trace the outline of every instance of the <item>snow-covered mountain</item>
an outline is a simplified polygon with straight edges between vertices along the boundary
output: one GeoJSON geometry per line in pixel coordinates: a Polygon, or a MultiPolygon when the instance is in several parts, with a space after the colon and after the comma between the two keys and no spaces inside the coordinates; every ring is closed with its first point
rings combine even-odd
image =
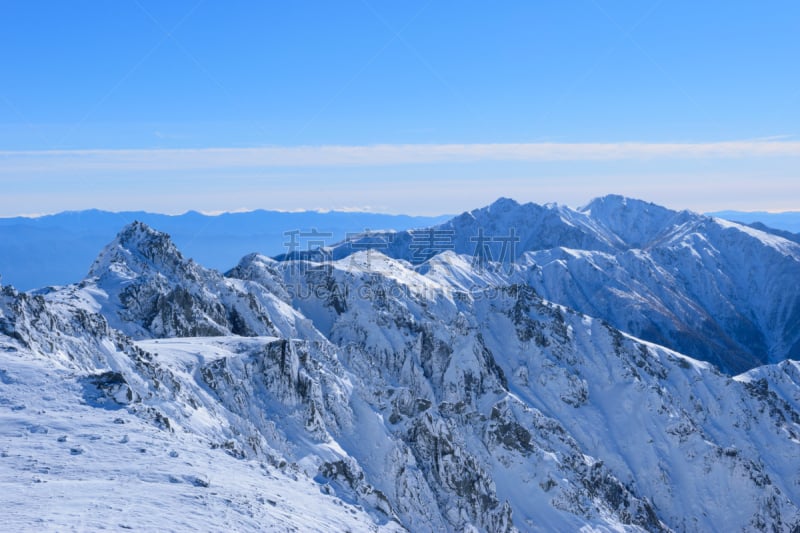
{"type": "Polygon", "coordinates": [[[728,373],[742,372],[759,365],[800,356],[800,244],[770,232],[685,211],[677,212],[647,202],[609,195],[576,210],[556,205],[519,204],[504,198],[487,207],[462,214],[448,222],[428,229],[377,234],[343,243],[326,252],[336,260],[369,246],[389,256],[421,264],[432,256],[450,250],[469,257],[473,266],[493,268],[511,283],[526,283],[544,297],[605,321],[622,330],[714,364],[728,373]]]}
{"type": "Polygon", "coordinates": [[[223,277],[219,272],[205,268],[190,259],[185,259],[166,234],[156,231],[140,222],[134,222],[123,229],[95,260],[85,280],[78,284],[60,288],[37,291],[54,302],[75,301],[105,316],[112,326],[133,338],[242,335],[246,336],[277,335],[288,338],[315,336],[307,320],[275,294],[263,286],[223,277]]]}
{"type": "MultiPolygon", "coordinates": [[[[283,264],[285,279],[295,296],[294,302],[343,352],[343,361],[360,376],[369,376],[373,400],[396,435],[411,444],[421,462],[431,454],[427,447],[418,450],[420,415],[438,422],[459,461],[458,471],[474,471],[477,463],[495,483],[493,499],[508,502],[516,525],[524,530],[567,527],[553,509],[570,509],[588,522],[606,516],[653,531],[661,527],[685,531],[712,529],[730,530],[769,522],[787,528],[795,523],[800,492],[797,484],[800,418],[794,405],[722,374],[708,364],[632,338],[602,322],[541,299],[529,286],[515,285],[467,291],[443,281],[442,263],[422,275],[409,264],[372,252],[362,252],[329,265],[327,274],[311,265],[283,264]],[[740,502],[734,515],[722,499],[740,502]]],[[[248,272],[251,280],[274,279],[274,262],[252,255],[230,274],[248,272]],[[260,279],[258,265],[267,267],[260,279]]],[[[435,462],[427,467],[429,483],[442,477],[435,462]]],[[[447,251],[441,261],[457,268],[461,258],[447,251]]],[[[439,497],[454,496],[444,488],[439,497]]]]}
{"type": "MultiPolygon", "coordinates": [[[[85,280],[73,285],[23,294],[4,286],[0,298],[0,479],[6,489],[0,497],[11,529],[116,527],[150,529],[497,531],[603,530],[608,531],[796,531],[800,526],[800,383],[796,361],[757,367],[732,379],[711,365],[629,335],[609,324],[612,317],[595,318],[544,298],[536,278],[546,271],[538,244],[553,244],[544,229],[551,227],[575,249],[620,261],[618,255],[650,254],[665,262],[651,243],[669,240],[656,233],[665,213],[640,213],[634,235],[600,205],[579,211],[502,201],[451,221],[453,248],[426,255],[414,233],[395,233],[379,250],[345,244],[329,251],[337,260],[273,259],[252,253],[225,276],[184,258],[167,236],[140,223],[128,225],[99,255],[85,280]],[[508,220],[526,247],[502,268],[473,260],[468,229],[485,229],[484,235],[509,235],[508,220]],[[404,257],[403,238],[414,245],[404,257]]],[[[706,219],[733,241],[743,230],[706,219]]],[[[796,250],[776,236],[772,246],[792,257],[796,250]]],[[[754,252],[763,254],[764,236],[753,229],[754,252]]],[[[677,212],[676,221],[693,220],[695,215],[677,212]]]]}

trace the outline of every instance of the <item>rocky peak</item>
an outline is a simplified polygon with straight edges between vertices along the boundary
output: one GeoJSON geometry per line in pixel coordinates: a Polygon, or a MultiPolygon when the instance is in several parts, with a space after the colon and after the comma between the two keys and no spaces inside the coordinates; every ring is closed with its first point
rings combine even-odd
{"type": "Polygon", "coordinates": [[[510,211],[519,208],[520,204],[514,200],[509,198],[504,197],[500,197],[494,202],[486,208],[488,212],[493,213],[502,213],[510,211]]]}
{"type": "Polygon", "coordinates": [[[588,204],[578,210],[618,236],[630,248],[643,248],[663,234],[678,226],[694,219],[699,221],[703,217],[684,211],[676,211],[648,202],[619,195],[607,195],[593,200],[588,204]]]}
{"type": "Polygon", "coordinates": [[[150,270],[173,272],[181,265],[187,262],[167,234],[156,230],[141,222],[135,221],[122,229],[117,236],[99,255],[88,272],[90,277],[101,276],[114,264],[122,264],[132,271],[138,273],[150,270]]]}

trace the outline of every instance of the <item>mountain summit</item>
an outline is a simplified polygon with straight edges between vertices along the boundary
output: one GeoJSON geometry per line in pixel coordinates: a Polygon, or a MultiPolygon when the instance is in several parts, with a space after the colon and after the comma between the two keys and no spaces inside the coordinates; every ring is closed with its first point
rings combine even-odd
{"type": "Polygon", "coordinates": [[[643,249],[658,239],[659,236],[693,219],[693,215],[686,211],[677,212],[655,204],[618,195],[609,195],[595,199],[585,206],[577,210],[599,223],[619,238],[624,248],[643,249]]]}
{"type": "Polygon", "coordinates": [[[99,277],[120,266],[124,266],[133,274],[143,274],[149,271],[157,271],[174,274],[179,267],[188,267],[189,265],[167,234],[156,230],[139,221],[135,221],[123,228],[112,242],[105,247],[95,260],[88,273],[88,277],[99,277]]]}

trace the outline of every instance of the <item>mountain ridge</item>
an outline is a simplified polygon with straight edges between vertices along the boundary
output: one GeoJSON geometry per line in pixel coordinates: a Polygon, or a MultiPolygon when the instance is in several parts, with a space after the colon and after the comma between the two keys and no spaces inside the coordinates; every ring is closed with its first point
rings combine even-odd
{"type": "Polygon", "coordinates": [[[594,200],[579,210],[556,205],[519,204],[507,199],[463,214],[432,228],[366,235],[320,251],[279,257],[279,259],[307,258],[319,261],[339,260],[360,249],[370,249],[420,265],[446,250],[468,257],[473,265],[503,270],[509,282],[527,282],[548,299],[608,320],[615,326],[640,337],[710,361],[729,372],[738,373],[758,365],[800,355],[800,340],[795,326],[800,319],[800,293],[794,280],[800,278],[800,245],[777,234],[687,211],[674,211],[646,202],[613,195],[594,200]]]}

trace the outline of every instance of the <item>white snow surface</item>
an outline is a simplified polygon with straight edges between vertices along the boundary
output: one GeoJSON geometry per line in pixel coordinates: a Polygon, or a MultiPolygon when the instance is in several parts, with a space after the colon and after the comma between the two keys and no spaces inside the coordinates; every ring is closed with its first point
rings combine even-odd
{"type": "MultiPolygon", "coordinates": [[[[378,524],[361,506],[338,498],[294,466],[279,467],[255,458],[237,458],[221,446],[211,431],[200,431],[192,421],[169,432],[110,398],[89,398],[87,375],[70,365],[54,364],[53,359],[6,343],[0,349],[0,502],[3,508],[2,530],[7,531],[95,531],[99,530],[170,531],[396,531],[402,529],[395,523],[378,524]]],[[[226,345],[206,338],[178,342],[175,351],[164,350],[164,360],[171,354],[187,354],[211,360],[226,345]]],[[[161,409],[189,409],[185,405],[166,405],[176,399],[163,398],[144,402],[161,409]]],[[[207,417],[207,426],[231,423],[214,418],[225,413],[204,413],[195,417],[207,417]]],[[[187,361],[177,357],[166,362],[177,369],[186,368],[187,361]]]]}

